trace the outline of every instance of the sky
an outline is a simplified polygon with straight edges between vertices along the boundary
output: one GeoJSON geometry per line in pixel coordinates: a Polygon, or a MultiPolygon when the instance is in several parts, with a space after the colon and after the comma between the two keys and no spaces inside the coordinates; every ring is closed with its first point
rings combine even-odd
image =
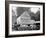
{"type": "MultiPolygon", "coordinates": [[[[28,9],[35,14],[36,14],[38,10],[39,10],[41,9],[37,8],[31,7],[33,8],[28,9]]],[[[17,12],[16,8],[17,10],[17,7],[14,7],[12,8],[14,12],[13,15],[14,17],[14,15],[18,16],[17,12]]]]}
{"type": "Polygon", "coordinates": [[[40,8],[30,8],[31,12],[33,12],[35,15],[39,9],[40,8]]]}

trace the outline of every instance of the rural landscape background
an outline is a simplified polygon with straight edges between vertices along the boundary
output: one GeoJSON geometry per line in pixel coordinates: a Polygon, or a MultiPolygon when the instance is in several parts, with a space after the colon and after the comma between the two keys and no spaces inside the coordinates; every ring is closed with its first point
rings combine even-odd
{"type": "Polygon", "coordinates": [[[12,30],[16,31],[15,30],[18,31],[19,30],[19,31],[23,31],[23,30],[39,30],[40,29],[40,8],[37,8],[37,7],[36,8],[35,7],[14,7],[12,8],[12,30]],[[20,18],[22,18],[20,19],[20,18]],[[18,19],[18,21],[17,20],[18,19]],[[37,22],[35,23],[35,22],[37,22]],[[21,20],[22,19],[22,20],[21,20]],[[26,20],[26,21],[25,20],[26,20]],[[27,21],[28,20],[28,21],[27,21]],[[29,21],[30,21],[30,22],[29,21]],[[19,23],[18,23],[19,22],[19,23]],[[21,22],[21,23],[20,22],[21,22]],[[23,23],[24,22],[24,23],[23,23]]]}

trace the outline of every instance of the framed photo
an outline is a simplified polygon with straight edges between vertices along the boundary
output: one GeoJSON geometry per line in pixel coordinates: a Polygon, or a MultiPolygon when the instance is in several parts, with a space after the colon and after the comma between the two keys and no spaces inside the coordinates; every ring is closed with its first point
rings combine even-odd
{"type": "Polygon", "coordinates": [[[5,36],[8,37],[12,37],[25,36],[31,36],[44,35],[45,33],[45,3],[37,2],[24,2],[20,1],[22,2],[18,1],[6,1],[5,4],[5,25],[6,23],[5,28],[6,26],[5,31],[5,36]]]}

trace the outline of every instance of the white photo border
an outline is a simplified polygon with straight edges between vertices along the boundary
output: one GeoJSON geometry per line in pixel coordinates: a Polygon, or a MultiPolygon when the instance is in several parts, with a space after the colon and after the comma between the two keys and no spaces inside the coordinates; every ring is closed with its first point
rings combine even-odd
{"type": "Polygon", "coordinates": [[[24,34],[34,34],[39,33],[43,33],[43,6],[41,5],[30,5],[18,4],[9,4],[9,35],[17,35],[21,34],[19,35],[24,34]],[[40,30],[39,30],[35,31],[37,30],[29,31],[12,31],[12,6],[19,7],[39,7],[40,9],[40,30]]]}

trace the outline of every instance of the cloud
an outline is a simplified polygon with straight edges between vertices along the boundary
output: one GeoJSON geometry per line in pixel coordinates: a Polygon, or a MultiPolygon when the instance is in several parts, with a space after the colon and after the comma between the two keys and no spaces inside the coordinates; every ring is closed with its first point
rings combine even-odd
{"type": "Polygon", "coordinates": [[[16,11],[17,7],[14,7],[12,8],[14,12],[13,15],[14,17],[15,15],[18,16],[17,13],[17,9],[16,11]]]}
{"type": "Polygon", "coordinates": [[[33,12],[35,15],[39,9],[40,8],[30,8],[31,12],[33,12]]]}

